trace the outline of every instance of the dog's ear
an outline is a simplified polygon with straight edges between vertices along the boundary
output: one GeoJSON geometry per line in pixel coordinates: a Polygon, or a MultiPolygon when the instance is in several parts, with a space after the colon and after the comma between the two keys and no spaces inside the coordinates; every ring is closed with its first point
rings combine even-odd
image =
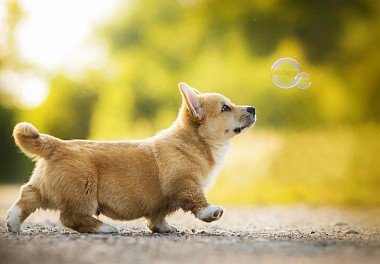
{"type": "Polygon", "coordinates": [[[187,84],[181,81],[178,85],[183,97],[183,100],[187,107],[190,111],[193,117],[199,122],[201,122],[204,118],[204,113],[203,109],[201,105],[200,98],[198,95],[201,93],[195,89],[194,89],[187,84]]]}
{"type": "Polygon", "coordinates": [[[199,95],[200,94],[202,93],[195,88],[194,87],[190,87],[195,93],[199,95]]]}

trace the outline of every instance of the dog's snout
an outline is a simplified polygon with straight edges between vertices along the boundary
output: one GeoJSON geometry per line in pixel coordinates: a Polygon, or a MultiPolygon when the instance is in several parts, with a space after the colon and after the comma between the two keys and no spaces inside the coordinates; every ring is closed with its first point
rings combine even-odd
{"type": "Polygon", "coordinates": [[[254,116],[255,112],[255,108],[250,106],[251,107],[247,107],[247,112],[253,114],[254,116]]]}

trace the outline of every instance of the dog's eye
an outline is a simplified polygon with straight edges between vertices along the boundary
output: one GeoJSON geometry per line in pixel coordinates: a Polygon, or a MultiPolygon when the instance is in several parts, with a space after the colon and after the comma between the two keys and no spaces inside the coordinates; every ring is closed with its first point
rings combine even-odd
{"type": "Polygon", "coordinates": [[[231,107],[227,105],[224,104],[221,109],[221,112],[226,112],[231,111],[231,107]]]}

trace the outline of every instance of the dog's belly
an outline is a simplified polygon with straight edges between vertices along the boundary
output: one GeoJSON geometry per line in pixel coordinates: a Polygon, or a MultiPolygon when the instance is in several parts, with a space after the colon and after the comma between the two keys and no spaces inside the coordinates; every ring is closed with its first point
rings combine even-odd
{"type": "Polygon", "coordinates": [[[135,206],[130,207],[132,206],[127,207],[124,205],[115,205],[105,204],[99,203],[99,213],[100,213],[112,219],[117,220],[132,220],[140,218],[144,216],[142,211],[137,207],[135,206]]]}
{"type": "Polygon", "coordinates": [[[109,179],[116,176],[103,175],[100,179],[98,186],[98,198],[99,212],[113,219],[120,220],[131,220],[143,217],[149,218],[160,215],[165,215],[179,209],[172,206],[175,206],[169,202],[172,200],[165,197],[161,190],[160,183],[157,176],[158,175],[146,173],[140,174],[122,174],[117,177],[117,181],[109,179]]]}
{"type": "Polygon", "coordinates": [[[157,165],[149,144],[126,144],[121,146],[117,144],[103,143],[81,142],[80,148],[75,146],[70,149],[70,159],[64,158],[48,161],[40,160],[31,181],[39,186],[43,194],[44,202],[40,207],[61,210],[72,204],[81,204],[83,209],[95,213],[97,209],[103,214],[113,219],[130,220],[155,214],[165,202],[161,193],[157,165]],[[78,193],[83,193],[81,201],[77,201],[78,193]]]}
{"type": "Polygon", "coordinates": [[[101,213],[113,219],[126,220],[130,220],[142,217],[148,217],[153,214],[165,204],[161,190],[158,175],[158,170],[155,159],[151,151],[146,149],[136,148],[120,155],[103,160],[105,164],[99,164],[98,187],[98,199],[99,209],[101,213]]]}
{"type": "Polygon", "coordinates": [[[106,195],[99,195],[98,202],[99,208],[99,212],[104,215],[113,219],[120,220],[131,220],[143,217],[147,217],[148,218],[153,215],[164,214],[168,211],[166,199],[161,194],[158,187],[155,191],[152,187],[150,191],[140,186],[134,186],[132,185],[127,187],[125,186],[121,188],[116,188],[112,190],[107,190],[106,195]]]}
{"type": "Polygon", "coordinates": [[[160,184],[156,175],[148,174],[136,174],[132,175],[120,174],[116,182],[110,179],[109,175],[103,175],[106,177],[100,177],[98,188],[98,201],[100,213],[101,213],[111,218],[121,220],[131,220],[143,217],[149,217],[153,215],[164,214],[168,211],[168,203],[161,191],[160,184]]]}

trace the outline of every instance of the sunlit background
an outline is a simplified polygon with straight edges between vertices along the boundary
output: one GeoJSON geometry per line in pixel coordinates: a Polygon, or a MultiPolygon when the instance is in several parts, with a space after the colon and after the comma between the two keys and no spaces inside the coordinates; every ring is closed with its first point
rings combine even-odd
{"type": "Polygon", "coordinates": [[[209,193],[210,201],[223,204],[266,204],[305,203],[319,205],[380,205],[380,168],[378,161],[380,154],[380,33],[380,2],[352,0],[348,1],[291,1],[261,0],[257,1],[177,0],[152,1],[144,0],[0,0],[0,183],[26,183],[34,164],[18,152],[11,137],[13,126],[20,121],[32,122],[40,131],[65,139],[76,138],[109,139],[140,138],[151,135],[171,124],[175,118],[181,102],[176,84],[180,81],[185,81],[202,91],[215,91],[223,93],[237,103],[255,105],[258,118],[257,126],[248,133],[234,139],[231,152],[214,187],[209,193]],[[270,66],[281,57],[295,58],[311,76],[312,86],[307,90],[277,88],[271,81],[270,66]]]}

